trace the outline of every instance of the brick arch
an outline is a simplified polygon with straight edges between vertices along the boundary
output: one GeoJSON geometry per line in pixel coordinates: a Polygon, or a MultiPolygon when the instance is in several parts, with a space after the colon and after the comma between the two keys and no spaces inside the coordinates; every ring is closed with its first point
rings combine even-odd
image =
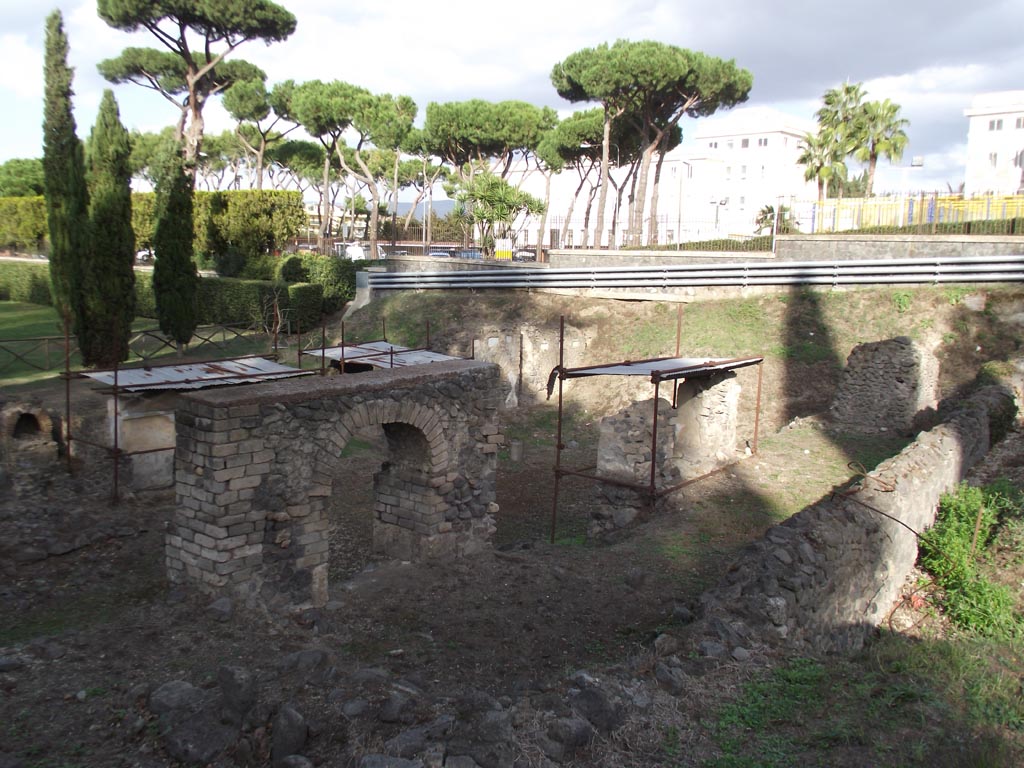
{"type": "Polygon", "coordinates": [[[239,593],[274,608],[306,604],[321,605],[327,600],[327,567],[330,525],[326,510],[345,446],[361,427],[402,423],[423,436],[425,460],[391,462],[375,475],[374,549],[405,559],[465,556],[486,547],[494,530],[496,453],[502,439],[495,420],[508,388],[495,365],[474,361],[456,361],[419,367],[332,377],[314,377],[235,388],[226,387],[182,396],[176,416],[177,442],[175,476],[178,508],[166,537],[167,573],[173,583],[189,582],[209,593],[239,593]]]}
{"type": "Polygon", "coordinates": [[[382,426],[389,423],[404,423],[418,429],[427,440],[429,463],[434,473],[445,473],[450,464],[448,442],[436,411],[417,403],[388,400],[377,400],[363,403],[359,407],[343,413],[335,430],[320,438],[315,463],[315,476],[320,483],[330,484],[341,461],[341,452],[351,439],[360,429],[371,426],[382,426]]]}

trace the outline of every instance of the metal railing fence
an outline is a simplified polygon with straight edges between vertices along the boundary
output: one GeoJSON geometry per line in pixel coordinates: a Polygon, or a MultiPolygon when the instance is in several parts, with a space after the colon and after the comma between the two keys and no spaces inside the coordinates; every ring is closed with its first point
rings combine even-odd
{"type": "Polygon", "coordinates": [[[656,289],[682,287],[721,286],[725,287],[807,285],[912,284],[999,282],[1024,281],[1024,254],[1004,256],[849,260],[829,262],[759,262],[707,265],[664,265],[644,267],[600,267],[484,269],[460,272],[368,273],[368,283],[372,291],[442,289],[563,288],[625,288],[656,289]]]}

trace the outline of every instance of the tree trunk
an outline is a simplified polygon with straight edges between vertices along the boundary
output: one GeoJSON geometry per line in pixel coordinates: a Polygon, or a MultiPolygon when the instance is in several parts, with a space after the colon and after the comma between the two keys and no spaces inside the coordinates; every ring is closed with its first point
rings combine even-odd
{"type": "Polygon", "coordinates": [[[641,155],[640,166],[636,183],[636,191],[633,203],[634,212],[630,222],[631,231],[629,241],[631,245],[640,245],[642,241],[646,192],[648,184],[647,180],[652,158],[660,142],[660,136],[658,141],[648,144],[641,155]]]}
{"type": "Polygon", "coordinates": [[[583,229],[583,241],[580,247],[587,248],[589,244],[589,232],[591,213],[595,195],[599,191],[599,186],[592,186],[588,194],[587,204],[585,210],[583,229]]]}
{"type": "Polygon", "coordinates": [[[321,219],[317,246],[319,253],[324,253],[326,242],[330,232],[330,220],[328,192],[330,188],[330,173],[331,151],[325,153],[320,200],[320,217],[321,219]]]}
{"type": "Polygon", "coordinates": [[[604,222],[604,217],[608,187],[608,177],[610,157],[610,136],[612,117],[605,106],[602,146],[602,154],[600,172],[600,180],[595,229],[595,247],[601,247],[604,222]]]}
{"type": "Polygon", "coordinates": [[[536,249],[536,260],[541,262],[543,244],[547,222],[548,211],[550,206],[551,190],[551,179],[554,171],[549,170],[544,173],[545,179],[545,206],[541,218],[536,249]]]}
{"type": "Polygon", "coordinates": [[[665,155],[664,149],[664,145],[667,144],[668,133],[666,132],[662,137],[657,162],[655,166],[654,181],[651,199],[651,207],[649,215],[648,234],[648,245],[655,245],[660,243],[657,219],[661,172],[665,155]]]}
{"type": "Polygon", "coordinates": [[[877,162],[877,154],[873,152],[869,155],[869,161],[868,174],[865,189],[865,197],[871,197],[873,194],[873,186],[877,162]]]}

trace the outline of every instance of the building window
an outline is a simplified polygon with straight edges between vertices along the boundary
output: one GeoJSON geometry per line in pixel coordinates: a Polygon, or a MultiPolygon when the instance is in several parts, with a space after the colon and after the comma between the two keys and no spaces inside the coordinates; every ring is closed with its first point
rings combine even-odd
{"type": "Polygon", "coordinates": [[[1003,123],[1002,119],[993,119],[989,121],[988,129],[991,131],[998,131],[1003,129],[1003,123]]]}
{"type": "Polygon", "coordinates": [[[761,179],[764,179],[766,176],[766,172],[765,167],[766,166],[762,165],[760,171],[761,179]]]}
{"type": "Polygon", "coordinates": [[[744,137],[741,141],[741,148],[748,148],[749,146],[749,139],[744,137]]]}
{"type": "Polygon", "coordinates": [[[741,207],[742,208],[745,204],[745,196],[741,196],[739,199],[739,203],[741,207]]]}
{"type": "Polygon", "coordinates": [[[731,151],[734,147],[734,142],[731,140],[727,142],[727,148],[731,151]]]}
{"type": "Polygon", "coordinates": [[[731,177],[731,173],[732,169],[730,165],[725,168],[725,177],[728,181],[731,177]]]}
{"type": "Polygon", "coordinates": [[[740,171],[741,179],[745,179],[746,178],[747,170],[747,165],[742,165],[740,171]]]}
{"type": "Polygon", "coordinates": [[[761,147],[766,147],[768,144],[768,139],[767,137],[763,137],[758,139],[758,146],[761,147]]]}
{"type": "Polygon", "coordinates": [[[571,228],[566,230],[565,243],[566,247],[572,247],[574,239],[574,232],[571,228]]]}
{"type": "Polygon", "coordinates": [[[718,142],[716,141],[711,141],[713,142],[709,142],[709,147],[713,149],[717,149],[718,147],[718,142]]]}
{"type": "Polygon", "coordinates": [[[1018,129],[1024,129],[1024,117],[1017,117],[1015,127],[1018,129]]]}
{"type": "Polygon", "coordinates": [[[994,168],[997,166],[998,160],[998,154],[994,152],[989,154],[989,162],[991,167],[994,168]]]}

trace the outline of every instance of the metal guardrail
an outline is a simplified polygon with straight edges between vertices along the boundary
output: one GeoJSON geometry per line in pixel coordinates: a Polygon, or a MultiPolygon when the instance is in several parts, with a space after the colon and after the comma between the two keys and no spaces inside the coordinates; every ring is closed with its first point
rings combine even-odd
{"type": "Polygon", "coordinates": [[[828,285],[1003,282],[1024,281],[1024,255],[1000,256],[859,260],[767,263],[759,262],[706,265],[666,265],[643,267],[602,267],[491,269],[454,272],[370,273],[368,279],[371,290],[474,289],[515,288],[659,288],[713,286],[828,285]]]}

